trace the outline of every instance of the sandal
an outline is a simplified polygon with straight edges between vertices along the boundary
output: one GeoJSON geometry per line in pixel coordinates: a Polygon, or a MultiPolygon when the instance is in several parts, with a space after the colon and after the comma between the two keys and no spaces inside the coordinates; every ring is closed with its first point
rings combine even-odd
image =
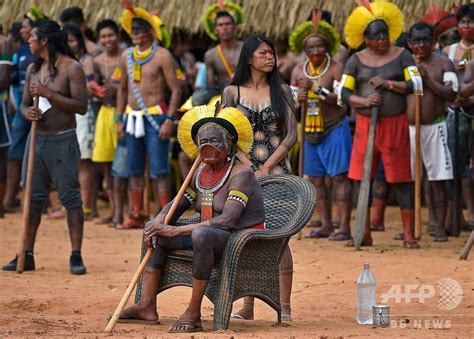
{"type": "Polygon", "coordinates": [[[168,332],[171,333],[190,333],[199,332],[203,331],[203,328],[201,322],[195,322],[180,320],[176,320],[171,327],[168,332]]]}
{"type": "Polygon", "coordinates": [[[331,235],[318,230],[312,230],[304,237],[307,238],[327,238],[331,235]]]}
{"type": "Polygon", "coordinates": [[[332,241],[346,241],[351,240],[353,239],[351,235],[349,233],[340,231],[338,232],[334,232],[329,236],[329,240],[332,241]]]}

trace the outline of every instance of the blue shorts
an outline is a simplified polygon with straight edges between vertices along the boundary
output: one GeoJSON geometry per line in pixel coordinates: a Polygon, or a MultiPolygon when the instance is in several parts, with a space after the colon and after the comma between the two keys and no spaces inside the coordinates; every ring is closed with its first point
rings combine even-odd
{"type": "MultiPolygon", "coordinates": [[[[128,175],[131,176],[142,175],[145,171],[145,155],[148,157],[150,178],[155,179],[162,175],[170,173],[170,164],[169,160],[170,144],[170,140],[161,140],[159,137],[159,132],[155,131],[146,118],[144,118],[145,136],[140,138],[137,138],[130,134],[126,133],[126,142],[128,157],[128,175]]],[[[162,115],[152,115],[151,117],[160,125],[163,123],[166,117],[162,115]]]]}
{"type": "Polygon", "coordinates": [[[128,178],[128,156],[126,144],[126,139],[124,138],[122,139],[118,139],[117,144],[114,155],[114,159],[112,164],[111,173],[112,171],[112,176],[121,178],[126,179],[128,178]]]}
{"type": "Polygon", "coordinates": [[[25,119],[23,117],[20,112],[16,112],[12,122],[11,131],[11,135],[12,141],[8,151],[8,158],[16,160],[22,160],[24,155],[26,144],[27,138],[31,127],[31,123],[25,119]]]}
{"type": "Polygon", "coordinates": [[[332,177],[343,173],[348,172],[352,146],[351,137],[348,119],[344,118],[340,126],[331,131],[323,140],[320,144],[311,144],[305,141],[304,148],[304,174],[313,177],[321,177],[327,174],[332,177]]]}

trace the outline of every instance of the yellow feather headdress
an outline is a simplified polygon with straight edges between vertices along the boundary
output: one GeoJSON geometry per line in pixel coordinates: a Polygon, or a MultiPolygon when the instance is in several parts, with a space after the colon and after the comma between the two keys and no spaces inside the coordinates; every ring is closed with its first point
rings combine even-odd
{"type": "Polygon", "coordinates": [[[357,2],[359,6],[354,9],[347,20],[344,31],[345,39],[347,43],[352,49],[356,49],[360,47],[364,41],[364,32],[370,23],[381,18],[388,26],[389,30],[389,38],[392,43],[396,41],[404,29],[404,20],[402,12],[396,5],[385,0],[376,0],[371,3],[367,0],[360,0],[355,2],[357,2]]]}
{"type": "Polygon", "coordinates": [[[215,123],[225,128],[234,137],[234,141],[241,152],[246,153],[250,152],[253,142],[253,131],[249,121],[240,110],[232,107],[223,108],[219,111],[217,116],[215,116],[215,108],[206,104],[201,106],[197,106],[185,113],[179,123],[177,137],[180,144],[184,152],[192,159],[196,157],[199,151],[197,143],[197,134],[200,127],[207,123],[215,123]]]}
{"type": "Polygon", "coordinates": [[[217,41],[218,38],[214,31],[214,22],[218,12],[223,11],[229,13],[233,18],[235,24],[237,25],[241,24],[244,20],[244,12],[241,6],[235,3],[228,1],[221,0],[217,0],[217,2],[208,6],[205,10],[203,17],[204,30],[212,40],[217,41]]]}
{"type": "Polygon", "coordinates": [[[120,19],[120,23],[124,30],[130,35],[132,30],[132,22],[133,18],[140,18],[144,20],[151,25],[154,34],[157,40],[160,41],[160,45],[168,49],[171,44],[171,37],[169,32],[162,20],[159,16],[150,13],[144,9],[139,7],[135,7],[128,1],[124,1],[124,9],[121,15],[120,19]]]}

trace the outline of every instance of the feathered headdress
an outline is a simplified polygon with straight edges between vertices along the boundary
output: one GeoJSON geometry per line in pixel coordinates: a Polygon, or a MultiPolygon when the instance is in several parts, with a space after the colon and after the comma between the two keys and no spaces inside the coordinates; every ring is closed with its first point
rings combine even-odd
{"type": "Polygon", "coordinates": [[[425,14],[421,18],[420,16],[420,21],[428,24],[433,26],[435,36],[437,37],[442,34],[448,30],[457,27],[457,21],[455,15],[449,12],[442,9],[438,6],[432,3],[431,2],[431,7],[430,11],[425,14]]]}
{"type": "Polygon", "coordinates": [[[159,16],[150,13],[144,9],[139,7],[134,7],[132,3],[128,0],[125,0],[121,3],[124,9],[120,18],[120,24],[129,35],[131,35],[132,27],[132,20],[135,18],[140,18],[144,20],[151,25],[154,34],[156,38],[160,43],[160,45],[166,48],[169,48],[171,44],[171,38],[170,34],[168,30],[159,16]]]}
{"type": "Polygon", "coordinates": [[[218,39],[217,35],[214,32],[214,22],[218,12],[225,12],[229,13],[232,17],[236,25],[241,24],[244,20],[244,13],[242,7],[235,3],[229,1],[219,0],[217,2],[208,6],[205,11],[203,17],[204,30],[212,40],[217,41],[218,39]]]}
{"type": "Polygon", "coordinates": [[[36,0],[25,15],[25,17],[29,18],[32,22],[36,22],[39,20],[43,19],[47,19],[47,17],[39,7],[40,1],[38,0],[36,0]]]}
{"type": "Polygon", "coordinates": [[[364,41],[364,32],[371,22],[378,20],[383,20],[387,25],[389,29],[389,38],[392,43],[396,41],[404,29],[404,21],[403,14],[397,6],[385,0],[376,0],[371,3],[367,0],[356,0],[358,7],[355,8],[347,20],[344,31],[344,35],[347,43],[352,49],[356,49],[360,47],[364,41]]]}
{"type": "Polygon", "coordinates": [[[299,54],[303,50],[304,42],[309,38],[313,36],[319,37],[326,41],[329,47],[327,52],[333,57],[337,52],[340,46],[340,37],[337,31],[333,26],[326,22],[321,20],[322,10],[314,10],[313,13],[312,21],[305,22],[297,26],[292,32],[288,41],[290,50],[295,53],[299,54]]]}
{"type": "Polygon", "coordinates": [[[244,153],[250,152],[253,141],[253,131],[249,121],[240,110],[232,107],[222,108],[215,117],[215,107],[208,105],[197,106],[185,113],[179,123],[177,135],[178,140],[184,152],[191,158],[195,158],[199,151],[197,143],[197,134],[200,127],[207,123],[215,123],[225,128],[232,136],[234,142],[239,150],[244,153]]]}

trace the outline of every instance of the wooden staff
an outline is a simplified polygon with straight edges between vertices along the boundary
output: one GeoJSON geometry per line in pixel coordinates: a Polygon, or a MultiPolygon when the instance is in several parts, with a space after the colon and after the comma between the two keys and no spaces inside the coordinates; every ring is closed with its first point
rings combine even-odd
{"type": "MultiPolygon", "coordinates": [[[[139,278],[152,255],[153,251],[153,247],[149,247],[147,251],[131,281],[120,302],[110,320],[105,330],[106,333],[111,333],[113,330],[119,318],[119,317],[128,301],[137,283],[139,278]]],[[[168,224],[171,220],[175,212],[179,202],[184,194],[191,181],[196,170],[200,164],[202,159],[198,156],[195,161],[172,204],[164,220],[164,224],[168,224]]]]}
{"type": "Polygon", "coordinates": [[[460,260],[466,260],[472,247],[474,240],[474,231],[471,231],[471,233],[463,249],[460,254],[460,260]]]}
{"type": "Polygon", "coordinates": [[[303,177],[304,173],[304,151],[305,129],[305,120],[307,112],[307,101],[305,100],[300,102],[300,111],[301,115],[300,119],[301,131],[301,144],[299,152],[298,173],[300,177],[303,177]]]}
{"type": "Polygon", "coordinates": [[[415,238],[420,240],[421,236],[421,159],[421,136],[420,132],[421,124],[421,93],[417,93],[415,96],[415,231],[415,238]]]}
{"type": "MultiPolygon", "coordinates": [[[[307,112],[307,101],[305,100],[300,102],[300,111],[301,117],[300,116],[301,135],[301,145],[299,150],[298,169],[298,173],[300,177],[303,177],[304,173],[304,144],[305,136],[304,138],[305,132],[305,120],[307,112]]],[[[298,233],[297,240],[301,240],[302,238],[302,231],[301,229],[298,233]]]]}
{"type": "Polygon", "coordinates": [[[354,244],[356,249],[358,250],[362,244],[367,218],[371,185],[371,179],[373,159],[373,155],[375,136],[376,123],[378,118],[378,114],[379,106],[373,106],[371,110],[371,118],[367,143],[363,167],[363,176],[360,184],[356,215],[356,225],[354,235],[354,244]]]}
{"type": "Polygon", "coordinates": [[[461,203],[460,199],[461,191],[461,174],[461,169],[459,165],[459,156],[460,158],[459,149],[459,116],[460,110],[457,108],[455,108],[454,117],[454,142],[453,169],[454,185],[453,189],[454,193],[453,204],[453,236],[459,236],[460,232],[460,225],[461,203]]]}
{"type": "MultiPolygon", "coordinates": [[[[18,255],[17,267],[16,268],[17,273],[21,273],[24,271],[26,244],[29,225],[29,217],[31,198],[32,184],[32,180],[34,168],[34,163],[36,143],[37,127],[37,121],[35,120],[31,122],[30,140],[28,152],[28,161],[27,174],[25,186],[24,204],[23,209],[23,220],[21,233],[20,248],[18,255]]],[[[39,101],[39,97],[35,95],[34,100],[34,107],[38,109],[39,101]]]]}

